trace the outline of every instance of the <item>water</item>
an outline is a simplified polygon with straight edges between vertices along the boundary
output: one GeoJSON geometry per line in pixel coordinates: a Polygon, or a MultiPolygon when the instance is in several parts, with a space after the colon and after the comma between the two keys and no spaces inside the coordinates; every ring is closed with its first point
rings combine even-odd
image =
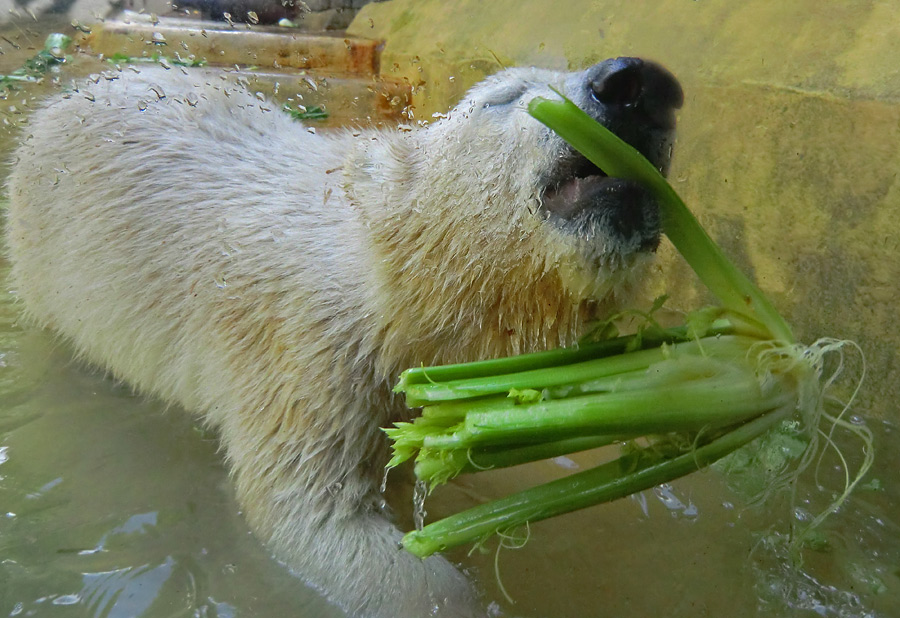
{"type": "MultiPolygon", "coordinates": [[[[75,364],[64,347],[56,345],[46,334],[7,327],[2,334],[5,357],[20,359],[3,367],[4,376],[15,370],[21,387],[3,399],[0,408],[0,441],[4,448],[0,466],[0,615],[77,617],[289,615],[326,616],[339,615],[267,556],[248,531],[235,504],[214,436],[204,433],[181,411],[166,411],[161,403],[133,395],[129,389],[75,364]]],[[[9,296],[3,297],[3,318],[10,312],[9,296]]]]}
{"type": "MultiPolygon", "coordinates": [[[[74,361],[69,350],[46,333],[22,326],[6,276],[7,264],[0,259],[0,616],[123,617],[337,616],[341,615],[270,559],[243,523],[214,439],[182,411],[134,394],[128,388],[74,361]]],[[[551,618],[617,616],[621,617],[900,616],[900,494],[895,477],[900,465],[900,439],[893,424],[871,420],[878,456],[869,485],[824,525],[818,545],[804,551],[802,569],[788,560],[786,536],[792,516],[803,519],[823,508],[832,495],[817,489],[811,475],[805,476],[793,507],[784,496],[754,509],[715,472],[701,473],[638,496],[534,525],[525,548],[452,553],[452,557],[474,573],[507,615],[551,618]],[[515,603],[503,600],[498,577],[515,603]]],[[[517,470],[469,476],[434,493],[426,502],[430,520],[590,464],[593,455],[581,454],[556,462],[542,462],[517,470]]],[[[823,486],[840,488],[840,472],[829,458],[819,474],[823,486]]],[[[2,102],[3,119],[15,121],[31,95],[2,102]]],[[[412,527],[412,488],[406,488],[406,496],[392,503],[412,527]]],[[[16,138],[1,134],[0,153],[16,138]]]]}

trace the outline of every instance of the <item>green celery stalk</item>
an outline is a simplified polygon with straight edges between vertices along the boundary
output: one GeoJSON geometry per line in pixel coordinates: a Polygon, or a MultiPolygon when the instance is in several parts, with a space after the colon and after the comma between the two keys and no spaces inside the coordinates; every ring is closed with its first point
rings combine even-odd
{"type": "Polygon", "coordinates": [[[668,347],[657,347],[558,366],[543,367],[502,374],[409,385],[405,386],[408,407],[415,407],[444,401],[459,400],[506,393],[513,389],[540,389],[568,384],[574,384],[607,376],[611,376],[645,368],[674,354],[685,352],[697,352],[702,348],[719,351],[729,346],[729,354],[745,355],[748,347],[747,339],[742,337],[727,336],[706,338],[702,342],[690,341],[676,343],[668,347]]]}
{"type": "Polygon", "coordinates": [[[403,548],[422,558],[466,543],[481,541],[498,532],[510,531],[519,526],[629,495],[675,479],[707,466],[765,433],[792,413],[793,407],[787,406],[760,416],[715,440],[700,447],[672,458],[660,458],[650,446],[637,454],[628,455],[607,464],[489,502],[430,524],[419,530],[407,533],[402,540],[403,548]]]}
{"type": "Polygon", "coordinates": [[[787,403],[795,397],[792,392],[779,388],[763,394],[756,375],[749,371],[742,375],[729,375],[650,389],[588,395],[513,407],[498,411],[468,413],[461,429],[448,435],[443,433],[427,436],[424,440],[424,448],[458,449],[476,446],[531,443],[588,435],[621,435],[634,437],[673,431],[699,431],[705,428],[730,425],[787,403]]]}
{"type": "Polygon", "coordinates": [[[794,339],[790,328],[759,288],[734,265],[708,235],[659,171],[636,150],[588,115],[570,100],[553,101],[538,97],[529,102],[528,111],[532,116],[549,127],[567,142],[610,176],[638,181],[655,193],[660,203],[663,230],[704,284],[718,297],[725,307],[738,313],[755,315],[769,330],[774,339],[793,344],[794,339]]]}
{"type": "MultiPolygon", "coordinates": [[[[395,392],[405,392],[413,385],[471,379],[565,365],[625,353],[634,339],[634,335],[627,335],[593,343],[502,358],[438,366],[409,368],[402,373],[400,379],[394,389],[395,392]]],[[[644,337],[644,348],[657,347],[663,343],[669,343],[692,340],[688,327],[682,326],[664,329],[662,338],[644,337]]],[[[706,333],[711,336],[736,332],[735,326],[730,319],[720,319],[713,322],[706,333]]],[[[741,333],[748,330],[748,325],[739,324],[741,333]]]]}
{"type": "Polygon", "coordinates": [[[443,483],[459,474],[508,467],[596,448],[624,441],[627,437],[619,436],[584,436],[537,444],[513,445],[505,445],[500,448],[477,448],[450,450],[422,449],[416,459],[415,470],[416,478],[430,483],[432,486],[443,483]]]}

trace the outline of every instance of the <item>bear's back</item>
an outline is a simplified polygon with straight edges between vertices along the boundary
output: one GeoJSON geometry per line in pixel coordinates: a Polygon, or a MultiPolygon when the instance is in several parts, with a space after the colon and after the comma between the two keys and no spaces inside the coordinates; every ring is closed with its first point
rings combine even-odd
{"type": "Polygon", "coordinates": [[[141,69],[140,73],[86,85],[49,101],[34,117],[11,174],[8,243],[17,291],[32,316],[71,339],[83,355],[137,386],[192,407],[209,407],[214,383],[220,383],[230,357],[246,354],[250,339],[285,350],[300,344],[311,330],[328,328],[337,307],[357,307],[367,286],[364,236],[342,191],[340,172],[350,137],[316,135],[267,102],[240,88],[206,81],[201,74],[183,75],[177,70],[141,69]]]}

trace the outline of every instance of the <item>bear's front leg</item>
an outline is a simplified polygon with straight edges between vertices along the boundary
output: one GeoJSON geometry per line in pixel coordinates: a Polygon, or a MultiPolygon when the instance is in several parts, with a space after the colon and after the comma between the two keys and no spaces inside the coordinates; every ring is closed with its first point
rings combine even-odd
{"type": "MultiPolygon", "coordinates": [[[[222,437],[235,481],[238,499],[253,531],[268,545],[275,557],[354,618],[421,618],[429,616],[461,618],[484,616],[469,580],[444,558],[438,555],[422,560],[401,549],[402,532],[387,518],[379,488],[380,466],[372,464],[368,453],[380,454],[382,437],[373,419],[358,433],[342,431],[336,436],[325,430],[340,427],[339,417],[329,417],[326,423],[313,422],[303,434],[286,430],[283,422],[272,425],[272,413],[249,415],[230,415],[221,427],[222,437]],[[313,440],[311,433],[321,434],[313,440]]],[[[366,418],[345,412],[341,418],[366,418]]]]}

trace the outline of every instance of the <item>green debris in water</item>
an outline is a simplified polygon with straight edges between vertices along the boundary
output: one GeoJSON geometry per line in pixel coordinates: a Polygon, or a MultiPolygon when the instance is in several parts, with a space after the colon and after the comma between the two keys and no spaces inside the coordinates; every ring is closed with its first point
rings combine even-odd
{"type": "Polygon", "coordinates": [[[207,66],[207,60],[193,57],[183,58],[176,52],[174,57],[164,55],[157,52],[146,56],[130,56],[126,54],[117,52],[106,57],[107,62],[114,65],[143,63],[148,64],[160,64],[164,66],[175,66],[193,68],[207,66]]]}
{"type": "Polygon", "coordinates": [[[70,60],[71,56],[66,55],[66,51],[71,44],[72,40],[69,36],[59,33],[52,33],[46,38],[43,48],[34,56],[25,61],[23,66],[9,74],[0,75],[0,91],[6,90],[13,87],[17,84],[23,82],[38,83],[52,69],[70,60]]]}
{"type": "Polygon", "coordinates": [[[285,103],[281,109],[290,115],[295,120],[301,121],[306,120],[324,120],[330,116],[323,106],[313,106],[307,107],[300,105],[295,106],[285,103]]]}
{"type": "Polygon", "coordinates": [[[864,484],[860,485],[859,489],[869,491],[884,491],[884,487],[882,481],[877,478],[872,478],[870,481],[864,484]]]}

